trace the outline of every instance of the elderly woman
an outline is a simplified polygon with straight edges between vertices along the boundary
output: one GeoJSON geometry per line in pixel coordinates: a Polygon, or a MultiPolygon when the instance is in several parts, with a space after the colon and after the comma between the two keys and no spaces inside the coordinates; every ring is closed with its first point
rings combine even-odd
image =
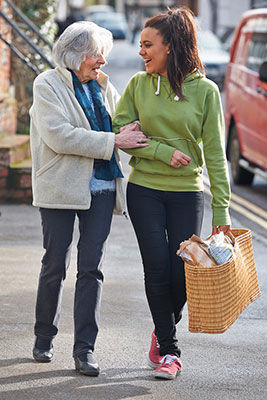
{"type": "Polygon", "coordinates": [[[122,174],[119,163],[117,148],[147,147],[147,138],[133,125],[125,126],[118,135],[112,134],[111,118],[119,98],[117,91],[109,82],[108,78],[100,69],[105,63],[105,59],[112,47],[112,36],[110,32],[90,22],[78,22],[69,26],[58,39],[53,48],[53,58],[57,68],[44,72],[37,77],[34,83],[33,94],[34,101],[30,111],[31,121],[31,145],[32,157],[33,205],[40,208],[42,227],[44,253],[39,281],[36,306],[36,318],[34,330],[36,338],[33,350],[33,358],[39,362],[50,362],[53,356],[53,340],[57,333],[63,284],[69,264],[75,217],[79,219],[79,233],[77,265],[77,275],[74,304],[74,341],[73,354],[76,369],[82,374],[94,376],[99,375],[99,367],[96,362],[93,353],[98,330],[101,289],[103,280],[102,265],[105,243],[109,234],[113,211],[123,214],[122,174]]]}

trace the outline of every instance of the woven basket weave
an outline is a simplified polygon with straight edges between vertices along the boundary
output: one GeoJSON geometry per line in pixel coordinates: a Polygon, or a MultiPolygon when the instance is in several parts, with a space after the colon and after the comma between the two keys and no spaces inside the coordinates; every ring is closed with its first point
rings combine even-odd
{"type": "Polygon", "coordinates": [[[228,262],[213,267],[197,266],[193,266],[185,263],[185,271],[189,321],[189,332],[217,333],[221,333],[227,330],[250,303],[260,296],[260,292],[254,259],[252,244],[252,239],[250,230],[244,229],[233,229],[231,231],[236,240],[234,246],[236,253],[236,259],[231,258],[228,262]]]}

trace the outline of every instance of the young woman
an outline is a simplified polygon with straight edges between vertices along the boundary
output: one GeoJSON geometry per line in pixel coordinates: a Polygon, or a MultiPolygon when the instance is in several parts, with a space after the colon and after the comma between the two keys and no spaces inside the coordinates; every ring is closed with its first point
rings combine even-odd
{"type": "Polygon", "coordinates": [[[153,332],[148,364],[155,369],[155,376],[159,378],[173,379],[181,369],[180,350],[176,337],[176,324],[180,321],[183,307],[186,301],[185,279],[183,262],[176,254],[179,244],[194,233],[200,235],[203,216],[203,159],[200,145],[202,141],[205,161],[210,180],[212,199],[213,224],[212,233],[222,230],[226,233],[230,228],[230,220],[228,212],[230,194],[227,167],[224,149],[224,123],[219,91],[216,85],[204,77],[204,69],[198,54],[195,23],[192,13],[187,8],[178,8],[167,11],[147,20],[141,35],[141,47],[140,54],[144,60],[146,71],[137,73],[130,81],[121,98],[113,120],[113,128],[117,133],[120,127],[137,120],[141,121],[141,129],[150,140],[148,147],[126,151],[132,156],[130,162],[132,168],[127,189],[127,198],[129,214],[137,237],[144,267],[146,295],[155,327],[153,332]]]}

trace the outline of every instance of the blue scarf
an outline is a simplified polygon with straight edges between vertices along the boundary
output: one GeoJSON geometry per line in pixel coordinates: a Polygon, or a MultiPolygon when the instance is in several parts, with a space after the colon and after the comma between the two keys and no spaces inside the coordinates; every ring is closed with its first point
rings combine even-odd
{"type": "MultiPolygon", "coordinates": [[[[87,84],[90,94],[91,99],[88,98],[81,83],[73,71],[70,71],[72,74],[73,83],[75,95],[87,118],[92,129],[96,131],[101,131],[112,132],[111,119],[106,109],[100,88],[96,80],[90,80],[87,84]]],[[[96,159],[94,163],[95,173],[95,178],[103,180],[110,181],[118,177],[123,177],[120,169],[116,161],[115,154],[114,150],[110,161],[96,159]]]]}

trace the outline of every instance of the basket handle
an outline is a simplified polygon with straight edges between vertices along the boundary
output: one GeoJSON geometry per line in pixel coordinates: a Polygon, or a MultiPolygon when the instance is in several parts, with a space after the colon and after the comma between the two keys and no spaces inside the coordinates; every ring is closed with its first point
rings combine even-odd
{"type": "MultiPolygon", "coordinates": [[[[235,244],[236,238],[231,231],[228,232],[224,235],[227,235],[235,244]]],[[[204,240],[209,240],[212,236],[212,234],[211,234],[204,240]]]]}
{"type": "Polygon", "coordinates": [[[236,240],[236,238],[230,230],[229,233],[228,231],[226,235],[233,241],[234,244],[236,240]]]}
{"type": "Polygon", "coordinates": [[[193,254],[186,249],[186,246],[183,251],[192,259],[193,263],[192,265],[198,265],[198,263],[196,257],[193,255],[195,254],[193,254]]]}

